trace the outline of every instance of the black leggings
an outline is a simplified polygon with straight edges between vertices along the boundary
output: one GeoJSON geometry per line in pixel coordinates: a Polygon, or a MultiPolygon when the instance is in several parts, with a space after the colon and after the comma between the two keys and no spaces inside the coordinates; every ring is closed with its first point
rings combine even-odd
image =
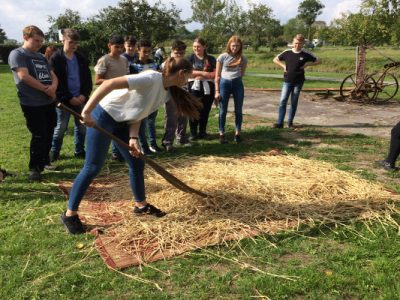
{"type": "Polygon", "coordinates": [[[204,92],[203,83],[201,83],[201,90],[199,91],[191,89],[192,83],[190,86],[190,93],[196,97],[200,99],[203,105],[203,108],[199,110],[200,116],[199,120],[189,120],[190,132],[192,136],[196,136],[198,133],[201,137],[206,134],[209,115],[214,99],[215,88],[213,83],[209,81],[210,90],[210,94],[205,96],[204,92]]]}
{"type": "Polygon", "coordinates": [[[397,159],[400,154],[400,122],[399,122],[392,128],[391,133],[391,138],[389,152],[386,161],[389,162],[392,167],[394,167],[397,159]]]}

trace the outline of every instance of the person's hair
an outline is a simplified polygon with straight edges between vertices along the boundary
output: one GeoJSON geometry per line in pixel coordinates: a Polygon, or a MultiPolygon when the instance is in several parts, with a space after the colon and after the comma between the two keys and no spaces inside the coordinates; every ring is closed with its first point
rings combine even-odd
{"type": "Polygon", "coordinates": [[[127,35],[129,36],[125,36],[124,41],[130,45],[136,45],[137,41],[135,37],[131,35],[127,35]]]}
{"type": "Polygon", "coordinates": [[[305,39],[305,37],[301,34],[297,34],[292,38],[298,40],[299,42],[304,43],[305,39]]]}
{"type": "Polygon", "coordinates": [[[240,48],[238,52],[236,53],[234,57],[235,57],[234,61],[227,66],[232,67],[239,65],[242,61],[242,58],[243,44],[241,40],[238,36],[232,36],[228,41],[226,47],[226,51],[228,54],[232,54],[230,47],[231,43],[237,42],[235,43],[240,43],[240,48]]]}
{"type": "Polygon", "coordinates": [[[122,36],[120,35],[112,35],[109,40],[109,44],[114,45],[122,45],[124,44],[124,40],[122,36]]]}
{"type": "Polygon", "coordinates": [[[51,56],[52,56],[53,53],[57,51],[57,49],[54,45],[50,45],[46,47],[44,55],[49,62],[51,56]]]}
{"type": "Polygon", "coordinates": [[[44,37],[44,34],[42,30],[36,26],[34,25],[28,25],[30,26],[26,26],[23,30],[23,36],[26,37],[31,38],[35,35],[40,35],[38,36],[44,37]]]}
{"type": "Polygon", "coordinates": [[[80,36],[77,30],[69,28],[65,28],[67,29],[64,29],[62,34],[64,39],[67,38],[71,39],[73,41],[80,41],[80,36]]]}
{"type": "Polygon", "coordinates": [[[186,50],[187,46],[183,41],[179,40],[175,40],[172,42],[171,49],[174,50],[186,50]]]}
{"type": "Polygon", "coordinates": [[[207,54],[206,44],[205,40],[200,37],[196,37],[198,38],[195,38],[194,42],[201,44],[204,48],[204,56],[203,71],[207,71],[208,63],[208,58],[207,60],[208,52],[207,54]]]}
{"type": "Polygon", "coordinates": [[[140,41],[139,39],[138,46],[136,47],[140,48],[145,47],[149,47],[151,48],[152,46],[150,41],[146,39],[141,39],[140,41]]]}
{"type": "MultiPolygon", "coordinates": [[[[178,114],[186,116],[192,119],[199,119],[199,111],[202,107],[202,104],[199,99],[192,95],[188,92],[180,87],[176,86],[170,86],[169,89],[172,99],[176,105],[178,114]]],[[[169,57],[165,62],[162,72],[163,76],[168,76],[173,75],[182,69],[185,72],[192,72],[193,68],[192,63],[187,60],[188,59],[177,57],[179,58],[169,57]]]]}

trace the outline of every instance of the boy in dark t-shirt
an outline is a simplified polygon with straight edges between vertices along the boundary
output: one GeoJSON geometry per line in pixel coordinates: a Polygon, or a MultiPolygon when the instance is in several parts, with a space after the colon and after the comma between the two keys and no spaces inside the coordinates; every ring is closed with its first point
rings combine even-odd
{"type": "Polygon", "coordinates": [[[26,120],[27,128],[31,133],[29,171],[29,181],[41,181],[41,173],[45,168],[50,168],[49,152],[50,152],[53,131],[56,124],[56,114],[55,107],[56,91],[58,83],[57,77],[51,69],[50,65],[44,55],[38,52],[43,45],[44,37],[44,33],[37,27],[32,25],[23,28],[23,36],[24,42],[22,47],[12,50],[9,56],[8,62],[13,74],[17,89],[21,107],[26,120]]]}
{"type": "Polygon", "coordinates": [[[287,102],[290,95],[291,95],[291,107],[288,119],[288,127],[293,127],[293,120],[295,116],[300,92],[305,80],[304,70],[306,67],[319,64],[320,60],[312,54],[302,49],[304,42],[304,36],[298,33],[293,40],[293,48],[287,50],[276,56],[273,60],[274,63],[280,66],[284,69],[284,81],[282,89],[277,123],[272,127],[277,128],[283,128],[284,118],[285,118],[287,102]]]}

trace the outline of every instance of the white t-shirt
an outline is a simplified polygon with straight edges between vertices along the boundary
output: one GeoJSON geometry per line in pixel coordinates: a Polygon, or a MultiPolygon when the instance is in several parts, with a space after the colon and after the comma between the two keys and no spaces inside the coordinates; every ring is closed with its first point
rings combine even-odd
{"type": "Polygon", "coordinates": [[[115,121],[120,122],[127,121],[129,122],[142,120],[150,114],[158,109],[158,107],[170,100],[170,95],[169,91],[165,89],[163,85],[162,74],[156,71],[148,70],[138,74],[126,75],[128,83],[128,89],[122,89],[114,90],[105,96],[99,103],[101,106],[115,121]]]}

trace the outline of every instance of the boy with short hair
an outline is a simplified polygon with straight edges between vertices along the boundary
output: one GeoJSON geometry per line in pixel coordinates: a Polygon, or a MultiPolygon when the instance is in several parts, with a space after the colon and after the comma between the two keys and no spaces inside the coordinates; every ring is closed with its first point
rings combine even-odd
{"type": "Polygon", "coordinates": [[[131,35],[130,36],[126,36],[124,39],[125,43],[124,44],[125,52],[121,55],[124,57],[128,60],[129,66],[129,73],[132,74],[133,72],[133,70],[131,70],[132,66],[138,58],[138,56],[136,52],[136,45],[137,41],[135,37],[131,35]]]}
{"type": "MultiPolygon", "coordinates": [[[[77,51],[79,46],[80,40],[79,34],[76,30],[67,28],[63,32],[63,48],[59,50],[52,56],[50,61],[56,75],[57,75],[59,82],[56,93],[58,101],[69,107],[80,114],[84,105],[88,99],[92,89],[92,79],[88,60],[82,54],[77,51]]],[[[56,108],[57,116],[57,125],[54,131],[50,156],[50,160],[54,161],[59,159],[60,152],[62,145],[64,136],[67,129],[70,117],[70,113],[60,108],[56,108]]],[[[74,129],[74,137],[75,149],[74,156],[80,158],[85,158],[85,151],[84,146],[86,129],[84,125],[80,122],[79,118],[74,117],[75,124],[74,129]]]]}
{"type": "MultiPolygon", "coordinates": [[[[158,146],[156,142],[156,118],[159,110],[156,110],[147,117],[141,121],[139,132],[139,141],[143,154],[147,155],[151,155],[153,153],[158,153],[162,151],[158,146]],[[146,128],[148,133],[149,139],[149,143],[147,142],[146,133],[146,128]]],[[[152,46],[150,41],[142,39],[138,42],[138,59],[132,64],[130,69],[132,74],[137,74],[143,71],[148,70],[154,70],[158,71],[161,67],[150,58],[152,51],[152,46]]]]}
{"type": "MultiPolygon", "coordinates": [[[[126,75],[129,74],[129,65],[128,61],[122,54],[124,51],[124,40],[122,36],[118,35],[113,35],[109,40],[108,47],[110,51],[109,53],[101,57],[94,68],[96,74],[95,77],[95,84],[98,85],[102,84],[105,80],[126,75]]],[[[124,161],[116,146],[114,140],[112,143],[112,153],[111,160],[117,160],[121,162],[124,161]]]]}
{"type": "MultiPolygon", "coordinates": [[[[183,116],[178,116],[175,104],[171,101],[167,101],[165,105],[165,132],[162,141],[162,145],[167,152],[173,151],[173,143],[176,135],[178,143],[183,146],[188,146],[192,145],[188,141],[186,135],[187,117],[183,116]]],[[[171,46],[171,57],[184,57],[185,55],[187,46],[183,41],[179,40],[174,40],[171,46]]],[[[164,66],[162,64],[161,68],[164,66]]]]}
{"type": "Polygon", "coordinates": [[[56,124],[55,102],[58,80],[50,65],[44,55],[39,52],[43,44],[44,38],[43,32],[37,26],[31,25],[23,28],[23,37],[24,41],[22,47],[12,50],[9,56],[8,62],[13,74],[17,89],[21,107],[25,117],[28,130],[31,132],[30,153],[30,157],[29,166],[30,172],[28,177],[30,181],[40,181],[42,177],[41,174],[45,167],[50,165],[49,155],[54,128],[56,124]]]}

